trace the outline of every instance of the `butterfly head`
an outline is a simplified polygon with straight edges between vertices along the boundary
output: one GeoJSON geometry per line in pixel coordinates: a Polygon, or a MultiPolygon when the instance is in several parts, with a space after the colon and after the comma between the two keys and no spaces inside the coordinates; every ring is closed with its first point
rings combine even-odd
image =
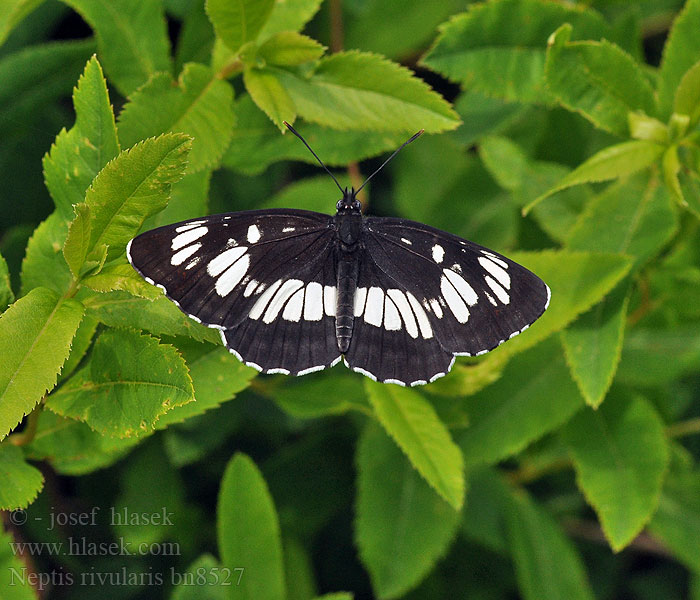
{"type": "Polygon", "coordinates": [[[361,203],[356,197],[357,192],[352,188],[348,189],[347,186],[343,191],[343,197],[338,201],[336,206],[338,213],[344,214],[353,213],[361,213],[361,203]]]}

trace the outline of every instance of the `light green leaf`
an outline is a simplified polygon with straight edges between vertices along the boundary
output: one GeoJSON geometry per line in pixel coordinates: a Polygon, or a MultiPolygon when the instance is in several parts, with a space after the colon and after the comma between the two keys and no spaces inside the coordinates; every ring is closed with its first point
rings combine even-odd
{"type": "Polygon", "coordinates": [[[116,290],[120,290],[125,291],[132,295],[149,299],[155,299],[162,296],[162,291],[145,281],[133,268],[130,264],[111,264],[100,271],[98,274],[89,276],[82,280],[83,285],[95,291],[104,293],[116,290]]]}
{"type": "Polygon", "coordinates": [[[229,83],[216,77],[210,68],[200,64],[189,63],[184,66],[176,84],[167,73],[160,73],[153,76],[148,83],[132,94],[119,116],[119,137],[125,147],[132,146],[141,140],[168,132],[183,133],[193,138],[188,171],[190,173],[217,166],[230,141],[235,119],[233,111],[233,89],[229,83]]]}
{"type": "Polygon", "coordinates": [[[0,46],[4,43],[10,33],[17,24],[44,2],[44,0],[6,0],[0,4],[0,46]]]}
{"type": "Polygon", "coordinates": [[[248,600],[284,600],[286,596],[282,552],[278,519],[274,504],[265,481],[255,463],[246,455],[237,452],[229,462],[222,480],[217,503],[217,523],[218,545],[222,565],[230,569],[244,569],[239,585],[235,588],[236,596],[248,600]]]}
{"type": "Polygon", "coordinates": [[[675,93],[673,113],[684,115],[689,116],[689,127],[694,126],[700,117],[700,61],[698,61],[684,74],[675,93]]]}
{"type": "Polygon", "coordinates": [[[138,231],[145,219],[165,206],[169,197],[171,185],[182,177],[187,164],[186,160],[191,144],[190,138],[182,134],[164,134],[157,138],[150,138],[127,150],[123,151],[101,171],[87,191],[85,204],[89,210],[78,210],[66,243],[66,247],[81,248],[81,256],[72,258],[75,264],[81,264],[87,260],[95,260],[100,254],[101,246],[107,246],[107,258],[112,259],[123,253],[125,245],[138,231]],[[88,243],[79,243],[71,239],[87,230],[86,220],[90,221],[88,243]]]}
{"type": "Polygon", "coordinates": [[[664,47],[659,74],[658,94],[662,118],[667,118],[671,113],[673,101],[680,83],[685,73],[700,59],[700,38],[696,35],[700,28],[700,0],[688,0],[683,9],[674,21],[664,47]]]}
{"type": "Polygon", "coordinates": [[[161,211],[147,219],[142,227],[142,231],[146,231],[165,225],[196,218],[208,214],[208,196],[212,172],[208,169],[194,173],[187,173],[182,179],[171,186],[171,196],[166,207],[161,211]]]}
{"type": "Polygon", "coordinates": [[[630,136],[635,139],[654,141],[663,145],[668,145],[670,139],[669,134],[669,127],[660,121],[641,112],[634,111],[627,114],[630,136]]]}
{"type": "Polygon", "coordinates": [[[11,285],[8,267],[4,257],[0,254],[0,314],[14,301],[14,294],[11,285]]]}
{"type": "Polygon", "coordinates": [[[611,384],[620,359],[629,299],[630,287],[629,282],[622,282],[617,286],[599,303],[580,317],[562,333],[562,339],[567,361],[581,393],[589,406],[596,408],[601,404],[611,384]]]}
{"type": "Polygon", "coordinates": [[[45,221],[38,226],[29,240],[21,271],[22,293],[25,294],[32,289],[40,286],[47,287],[61,294],[65,293],[70,287],[73,277],[62,252],[68,231],[68,224],[63,218],[58,211],[54,211],[45,221]]]}
{"type": "Polygon", "coordinates": [[[275,0],[272,10],[258,37],[259,40],[265,40],[277,33],[284,31],[301,31],[304,26],[309,22],[316,13],[320,7],[322,0],[275,0]]]}
{"type": "Polygon", "coordinates": [[[193,384],[195,401],[175,407],[160,418],[155,427],[160,430],[171,424],[183,421],[217,407],[223,402],[231,399],[239,392],[247,388],[251,381],[257,374],[256,370],[246,366],[238,360],[224,347],[188,341],[178,342],[178,348],[185,358],[193,384]]]}
{"type": "Polygon", "coordinates": [[[502,376],[497,382],[474,395],[466,398],[465,408],[469,418],[469,428],[455,437],[462,450],[467,467],[481,463],[492,464],[519,452],[528,445],[564,423],[583,406],[584,402],[566,366],[560,344],[555,336],[528,351],[513,358],[505,368],[502,376]]]}
{"type": "Polygon", "coordinates": [[[679,204],[683,205],[687,205],[683,195],[683,191],[680,184],[679,175],[682,167],[681,166],[678,154],[678,146],[672,145],[665,150],[661,163],[663,179],[667,189],[679,204]]]}
{"type": "Polygon", "coordinates": [[[58,374],[70,351],[70,346],[84,313],[83,306],[74,300],[61,300],[54,291],[44,288],[36,288],[13,304],[0,318],[0,354],[3,358],[0,368],[0,440],[21,421],[23,417],[31,412],[44,395],[55,386],[58,374]]]}
{"type": "Polygon", "coordinates": [[[0,510],[14,510],[25,508],[34,501],[43,486],[44,478],[40,471],[26,462],[22,451],[19,447],[6,443],[0,445],[0,476],[4,484],[0,489],[0,510]]]}
{"type": "Polygon", "coordinates": [[[106,84],[98,59],[94,55],[88,62],[73,92],[73,100],[76,116],[75,124],[69,131],[63,130],[59,133],[49,152],[43,158],[44,178],[55,204],[64,220],[72,220],[74,216],[73,206],[84,201],[86,190],[99,171],[119,153],[119,144],[112,110],[106,84]]]}
{"type": "Polygon", "coordinates": [[[86,263],[86,257],[90,248],[90,240],[92,228],[92,223],[90,209],[86,203],[81,202],[73,207],[75,212],[75,219],[70,223],[65,243],[63,247],[63,255],[75,279],[80,279],[81,275],[81,271],[94,267],[100,263],[105,255],[107,249],[103,245],[95,259],[86,263]]]}
{"type": "Polygon", "coordinates": [[[193,386],[185,362],[175,348],[166,344],[159,344],[155,338],[129,330],[110,329],[103,332],[96,341],[87,363],[57,390],[46,404],[47,408],[60,415],[82,420],[95,430],[114,437],[133,437],[152,431],[158,418],[174,407],[190,402],[194,397],[193,386]]]}
{"type": "Polygon", "coordinates": [[[692,170],[685,168],[681,168],[678,174],[679,183],[681,188],[684,200],[687,204],[687,208],[696,218],[700,219],[700,175],[692,170]]]}
{"type": "Polygon", "coordinates": [[[559,28],[549,40],[545,68],[545,76],[548,88],[563,107],[581,114],[595,126],[622,137],[629,137],[628,113],[638,111],[653,117],[656,111],[652,87],[636,61],[619,47],[605,40],[599,42],[587,41],[570,43],[571,26],[567,24],[559,28]]]}
{"type": "Polygon", "coordinates": [[[10,545],[16,541],[11,534],[5,531],[3,527],[0,527],[0,589],[7,590],[12,590],[12,595],[7,595],[8,600],[37,600],[38,596],[30,582],[28,577],[24,579],[20,576],[23,573],[30,574],[22,569],[27,569],[26,564],[22,558],[17,555],[17,551],[10,545]]]}
{"type": "MultiPolygon", "coordinates": [[[[250,175],[258,174],[274,162],[285,160],[299,160],[310,163],[317,164],[314,158],[297,138],[290,134],[281,135],[278,129],[256,106],[249,95],[244,95],[234,104],[238,123],[234,130],[231,144],[223,159],[224,166],[250,175]]],[[[340,166],[352,161],[359,161],[396,148],[404,141],[405,135],[400,133],[349,131],[345,132],[335,131],[313,124],[305,124],[298,127],[307,141],[315,150],[327,166],[340,166]]]]}
{"type": "Polygon", "coordinates": [[[681,562],[696,573],[700,572],[700,554],[698,550],[698,539],[700,539],[700,471],[688,471],[669,474],[662,490],[657,511],[649,525],[649,529],[654,536],[659,538],[681,562]]]}
{"type": "Polygon", "coordinates": [[[92,342],[98,323],[96,319],[86,314],[80,324],[71,345],[71,350],[68,358],[64,364],[57,383],[61,383],[71,375],[85,355],[92,342]]]}
{"type": "Polygon", "coordinates": [[[325,49],[323,45],[310,37],[291,31],[283,31],[274,35],[258,47],[257,56],[272,65],[289,66],[299,65],[320,58],[323,54],[325,49]]]}
{"type": "Polygon", "coordinates": [[[287,90],[300,116],[309,121],[338,129],[366,129],[380,131],[399,131],[412,133],[421,128],[431,134],[456,128],[460,122],[459,118],[446,101],[409,70],[378,55],[353,51],[336,53],[320,60],[312,74],[305,77],[288,70],[277,69],[280,81],[287,90]]]}
{"type": "Polygon", "coordinates": [[[313,569],[310,553],[307,550],[296,538],[289,536],[285,536],[283,551],[285,566],[285,580],[287,584],[286,596],[288,600],[308,600],[316,596],[316,587],[313,569]]]}
{"type": "Polygon", "coordinates": [[[434,566],[436,562],[447,550],[459,521],[459,512],[433,492],[391,440],[379,427],[370,423],[361,436],[357,451],[358,487],[355,529],[355,536],[361,559],[370,574],[373,588],[378,598],[398,598],[417,585],[434,566]]]}
{"type": "Polygon", "coordinates": [[[569,233],[567,246],[574,250],[592,250],[625,254],[634,259],[632,270],[638,269],[662,248],[674,234],[678,226],[678,218],[667,190],[655,177],[648,178],[642,175],[609,187],[589,204],[569,233]]]}
{"type": "Polygon", "coordinates": [[[387,385],[367,381],[366,386],[369,399],[378,420],[407,456],[416,469],[435,490],[441,496],[457,510],[463,504],[465,490],[462,455],[459,449],[452,440],[448,431],[435,412],[431,404],[417,391],[392,385],[387,385]]]}
{"type": "Polygon", "coordinates": [[[231,51],[237,52],[244,43],[255,40],[268,19],[274,4],[274,0],[238,0],[234,2],[227,0],[206,0],[206,12],[214,27],[217,37],[221,38],[231,51]]]}
{"type": "Polygon", "coordinates": [[[313,599],[315,600],[353,600],[354,596],[351,592],[334,592],[332,593],[325,594],[322,596],[318,596],[313,599]]]}
{"type": "Polygon", "coordinates": [[[131,327],[148,331],[154,334],[180,335],[190,337],[198,341],[208,341],[215,344],[220,344],[220,336],[217,330],[204,327],[191,319],[178,309],[173,302],[162,296],[154,300],[139,298],[125,292],[116,291],[102,294],[81,294],[81,298],[88,312],[102,323],[111,327],[131,327]]]}
{"type": "Polygon", "coordinates": [[[570,187],[584,183],[599,182],[625,177],[647,168],[656,162],[662,155],[665,149],[663,145],[645,140],[633,140],[604,148],[588,159],[567,175],[545,193],[541,195],[523,209],[523,213],[527,214],[535,205],[552,194],[570,187]]]}
{"type": "Polygon", "coordinates": [[[423,64],[470,90],[510,101],[543,103],[549,99],[544,80],[545,48],[549,35],[563,23],[570,23],[577,39],[597,39],[603,36],[609,37],[609,28],[599,14],[589,9],[536,0],[501,0],[494,2],[472,4],[467,11],[453,17],[441,27],[437,40],[422,60],[423,64]]]}
{"type": "Polygon", "coordinates": [[[514,561],[519,590],[524,600],[595,600],[581,559],[572,543],[564,534],[555,520],[524,493],[513,495],[507,514],[507,526],[512,556],[514,561]]]}
{"type": "Polygon", "coordinates": [[[229,590],[237,584],[239,572],[231,572],[230,574],[222,569],[221,565],[216,558],[206,553],[201,555],[182,573],[174,573],[173,578],[174,587],[170,600],[227,600],[229,596],[229,590]]]}
{"type": "Polygon", "coordinates": [[[343,414],[353,409],[365,413],[370,412],[370,407],[367,402],[364,386],[360,378],[353,375],[340,372],[336,369],[329,372],[306,377],[300,382],[284,382],[281,386],[273,386],[270,394],[275,402],[286,412],[297,418],[316,418],[326,415],[343,414]]]}
{"type": "Polygon", "coordinates": [[[509,257],[535,273],[547,283],[551,290],[551,300],[550,305],[543,315],[530,328],[488,354],[486,360],[499,361],[498,354],[512,355],[531,347],[548,336],[553,332],[562,330],[580,314],[586,311],[599,301],[626,275],[630,268],[630,261],[627,257],[613,254],[590,252],[574,252],[562,250],[560,251],[526,252],[511,252],[509,257]]]}
{"type": "Polygon", "coordinates": [[[286,129],[284,121],[293,123],[297,115],[294,103],[274,70],[266,69],[248,68],[244,73],[243,79],[246,88],[251,97],[260,109],[264,111],[283,134],[286,129]]]}
{"type": "Polygon", "coordinates": [[[125,455],[132,447],[140,442],[140,438],[135,437],[122,439],[106,436],[93,430],[85,423],[60,416],[48,410],[42,410],[37,432],[29,447],[29,457],[36,460],[47,460],[58,473],[66,475],[83,475],[111,465],[125,455]]]}
{"type": "Polygon", "coordinates": [[[669,452],[663,423],[652,405],[642,397],[630,398],[613,393],[597,411],[587,407],[573,418],[564,429],[564,437],[572,456],[576,470],[578,485],[598,515],[604,532],[613,550],[617,552],[629,544],[647,523],[656,509],[669,457],[669,452]]]}
{"type": "Polygon", "coordinates": [[[123,96],[127,96],[143,84],[147,82],[152,75],[160,71],[171,72],[170,46],[167,34],[166,23],[161,0],[62,0],[79,13],[95,32],[98,42],[100,60],[111,80],[123,96]]]}

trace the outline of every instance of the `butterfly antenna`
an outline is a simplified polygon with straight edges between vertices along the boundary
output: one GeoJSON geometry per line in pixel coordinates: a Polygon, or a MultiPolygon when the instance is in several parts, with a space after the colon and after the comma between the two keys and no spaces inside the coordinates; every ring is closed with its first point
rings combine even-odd
{"type": "Polygon", "coordinates": [[[424,129],[422,129],[415,134],[409,139],[402,144],[398,149],[394,151],[392,155],[384,161],[385,162],[371,174],[358,189],[356,192],[356,194],[360,192],[365,185],[369,182],[371,178],[375,175],[388,163],[401,151],[404,147],[412,142],[424,133],[424,129]]]}
{"type": "Polygon", "coordinates": [[[345,194],[345,192],[333,174],[326,166],[316,154],[313,150],[305,140],[287,121],[283,121],[284,125],[297,137],[299,138],[316,159],[319,163],[327,172],[332,178],[340,190],[341,192],[345,194]]]}

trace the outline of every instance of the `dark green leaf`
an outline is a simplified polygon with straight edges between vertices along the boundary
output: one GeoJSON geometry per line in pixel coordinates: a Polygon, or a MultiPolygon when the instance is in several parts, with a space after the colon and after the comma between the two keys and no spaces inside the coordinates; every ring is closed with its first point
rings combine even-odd
{"type": "Polygon", "coordinates": [[[0,6],[0,45],[2,45],[13,28],[40,5],[45,0],[5,0],[0,6]]]}
{"type": "Polygon", "coordinates": [[[4,528],[0,528],[0,588],[4,590],[8,600],[37,600],[38,597],[28,578],[23,579],[20,574],[28,572],[22,569],[27,569],[26,564],[21,557],[17,556],[17,550],[10,545],[16,541],[11,534],[4,531],[4,528]],[[11,594],[6,592],[6,590],[11,590],[11,594]],[[18,578],[15,573],[20,575],[18,578]]]}
{"type": "Polygon", "coordinates": [[[14,294],[12,288],[7,264],[4,258],[0,254],[0,314],[14,301],[14,294]]]}
{"type": "Polygon", "coordinates": [[[54,291],[44,288],[36,288],[13,304],[0,318],[0,356],[4,357],[0,365],[0,440],[32,411],[45,394],[55,386],[58,375],[70,351],[70,346],[84,313],[83,306],[74,300],[61,300],[54,291]]]}
{"type": "Polygon", "coordinates": [[[184,572],[179,573],[180,577],[175,576],[173,582],[175,586],[170,600],[227,600],[229,596],[230,587],[236,586],[238,579],[238,572],[229,573],[223,570],[216,558],[209,554],[201,554],[184,572]]]}

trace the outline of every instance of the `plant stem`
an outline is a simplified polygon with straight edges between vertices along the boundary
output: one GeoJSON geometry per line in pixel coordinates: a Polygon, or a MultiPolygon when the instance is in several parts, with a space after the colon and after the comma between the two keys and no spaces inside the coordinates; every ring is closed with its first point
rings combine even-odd
{"type": "Polygon", "coordinates": [[[685,436],[700,433],[700,417],[698,417],[675,423],[667,427],[666,431],[668,436],[672,438],[684,437],[685,436]]]}

